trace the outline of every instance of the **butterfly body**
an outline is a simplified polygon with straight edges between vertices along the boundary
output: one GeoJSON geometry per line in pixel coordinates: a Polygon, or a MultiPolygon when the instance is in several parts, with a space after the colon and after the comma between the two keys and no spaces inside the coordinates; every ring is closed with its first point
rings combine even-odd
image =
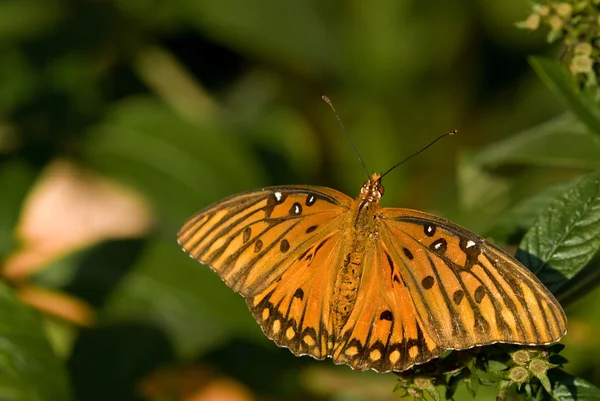
{"type": "MultiPolygon", "coordinates": [[[[365,266],[365,254],[376,246],[378,231],[377,219],[381,218],[381,209],[379,205],[380,193],[377,189],[370,188],[370,181],[363,186],[360,197],[356,199],[351,207],[351,218],[342,223],[348,227],[343,227],[343,232],[345,237],[342,241],[343,247],[341,254],[344,255],[341,265],[337,269],[333,295],[331,303],[334,330],[344,326],[348,319],[358,296],[358,291],[363,271],[368,266],[365,266]]],[[[383,187],[379,184],[379,190],[383,191],[383,187]]],[[[341,334],[334,331],[334,336],[341,334]]]]}
{"type": "Polygon", "coordinates": [[[533,345],[549,344],[557,341],[566,333],[566,318],[558,302],[527,268],[484,239],[444,219],[409,209],[381,208],[379,201],[384,193],[380,175],[374,173],[363,185],[356,201],[330,188],[307,186],[272,187],[232,196],[207,207],[188,220],[178,234],[179,243],[191,257],[210,267],[235,291],[245,297],[249,308],[267,336],[297,355],[309,355],[320,360],[330,356],[337,364],[347,364],[356,370],[401,371],[439,356],[446,350],[458,350],[500,342],[533,345]]]}

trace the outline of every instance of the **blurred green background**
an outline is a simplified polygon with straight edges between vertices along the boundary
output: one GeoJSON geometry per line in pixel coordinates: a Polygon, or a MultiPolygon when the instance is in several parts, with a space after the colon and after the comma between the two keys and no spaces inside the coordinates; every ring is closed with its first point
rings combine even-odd
{"type": "MultiPolygon", "coordinates": [[[[324,93],[331,98],[369,169],[381,172],[451,128],[460,134],[446,139],[386,177],[383,205],[415,208],[439,214],[484,235],[501,213],[537,186],[571,177],[573,171],[558,170],[521,176],[521,189],[486,201],[478,180],[457,180],[460,164],[488,145],[561,114],[564,110],[534,74],[525,57],[531,54],[555,54],[544,42],[544,32],[532,34],[513,27],[529,13],[525,0],[420,1],[396,0],[367,1],[191,0],[1,0],[0,7],[0,255],[7,280],[21,298],[43,310],[44,326],[57,353],[66,363],[76,400],[334,399],[338,400],[393,399],[394,375],[360,374],[347,368],[296,356],[266,340],[240,297],[229,290],[211,270],[186,257],[176,243],[176,231],[193,212],[232,193],[275,184],[309,184],[333,187],[355,197],[365,176],[329,107],[320,98],[324,93]]],[[[600,377],[596,295],[592,293],[568,309],[571,326],[564,355],[573,361],[566,369],[599,385],[600,377]]]]}

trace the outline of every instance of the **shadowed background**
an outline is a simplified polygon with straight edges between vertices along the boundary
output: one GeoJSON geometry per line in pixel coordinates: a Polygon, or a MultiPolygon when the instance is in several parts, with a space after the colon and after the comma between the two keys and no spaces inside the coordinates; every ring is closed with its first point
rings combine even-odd
{"type": "MultiPolygon", "coordinates": [[[[266,339],[241,299],[209,269],[187,258],[174,239],[180,225],[195,211],[232,193],[269,185],[286,184],[326,185],[355,197],[366,176],[329,107],[320,98],[325,93],[331,98],[369,169],[381,172],[451,128],[458,131],[386,177],[384,206],[410,207],[435,213],[483,234],[506,208],[539,185],[570,177],[574,172],[557,169],[520,174],[520,184],[508,193],[477,179],[463,162],[486,146],[560,114],[564,110],[534,74],[525,57],[531,54],[554,55],[541,33],[532,34],[513,27],[528,14],[526,1],[351,1],[198,0],[6,0],[0,3],[0,174],[1,192],[0,253],[4,276],[24,300],[42,310],[54,348],[66,360],[77,400],[335,399],[340,400],[393,399],[394,376],[352,372],[349,368],[292,356],[266,339]]],[[[565,356],[572,360],[567,370],[599,383],[597,325],[589,319],[599,312],[593,292],[568,310],[570,325],[565,356]]],[[[481,400],[493,393],[480,392],[481,400]]]]}

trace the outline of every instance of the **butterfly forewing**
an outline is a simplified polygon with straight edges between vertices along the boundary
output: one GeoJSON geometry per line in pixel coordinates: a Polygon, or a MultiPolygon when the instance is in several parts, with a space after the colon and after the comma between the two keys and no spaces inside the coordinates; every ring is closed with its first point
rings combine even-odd
{"type": "Polygon", "coordinates": [[[188,220],[178,233],[178,240],[183,249],[195,259],[211,267],[235,291],[245,296],[254,294],[263,290],[281,276],[290,264],[290,255],[300,254],[313,245],[316,237],[335,228],[335,222],[349,207],[351,199],[345,195],[327,188],[294,186],[287,187],[272,187],[233,196],[206,208],[188,220]]]}

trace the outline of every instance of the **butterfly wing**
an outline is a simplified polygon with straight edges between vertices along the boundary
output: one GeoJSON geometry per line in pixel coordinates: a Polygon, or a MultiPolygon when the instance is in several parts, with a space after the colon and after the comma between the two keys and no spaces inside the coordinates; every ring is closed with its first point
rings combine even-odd
{"type": "Polygon", "coordinates": [[[337,271],[334,267],[342,265],[341,242],[342,237],[340,229],[331,233],[322,235],[306,250],[290,259],[287,267],[281,277],[258,294],[246,298],[249,308],[267,336],[281,346],[288,347],[295,355],[310,355],[318,359],[323,359],[332,353],[334,331],[331,318],[331,299],[337,271]]]}
{"type": "Polygon", "coordinates": [[[327,355],[332,331],[329,319],[329,299],[335,279],[335,266],[340,264],[340,227],[352,202],[350,198],[339,192],[326,188],[310,186],[288,186],[284,187],[272,187],[232,196],[205,208],[187,221],[178,233],[178,242],[191,257],[212,268],[232,289],[245,297],[251,311],[267,336],[279,345],[288,347],[297,355],[308,354],[320,359],[327,355]]]}
{"type": "Polygon", "coordinates": [[[382,240],[388,247],[396,272],[403,280],[413,297],[414,310],[422,318],[422,328],[441,349],[462,349],[499,342],[532,345],[552,344],[566,334],[566,317],[559,303],[531,271],[496,246],[469,231],[446,220],[422,212],[404,209],[383,209],[384,215],[381,232],[382,240]]]}

